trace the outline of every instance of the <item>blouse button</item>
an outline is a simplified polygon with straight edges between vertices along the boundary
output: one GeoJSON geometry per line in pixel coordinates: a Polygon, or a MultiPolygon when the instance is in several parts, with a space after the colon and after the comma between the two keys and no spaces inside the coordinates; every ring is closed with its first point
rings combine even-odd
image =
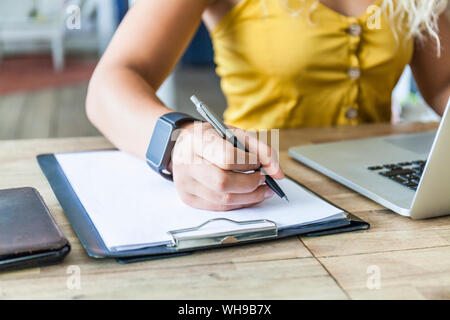
{"type": "Polygon", "coordinates": [[[361,76],[361,72],[360,68],[356,67],[352,67],[348,69],[348,74],[349,78],[354,79],[359,79],[361,76]]]}
{"type": "Polygon", "coordinates": [[[345,112],[345,117],[349,120],[353,120],[357,118],[358,114],[358,112],[356,108],[354,107],[349,107],[345,112]]]}
{"type": "Polygon", "coordinates": [[[360,24],[356,23],[354,23],[349,26],[348,30],[347,30],[350,35],[355,36],[360,36],[362,32],[362,28],[360,24]]]}

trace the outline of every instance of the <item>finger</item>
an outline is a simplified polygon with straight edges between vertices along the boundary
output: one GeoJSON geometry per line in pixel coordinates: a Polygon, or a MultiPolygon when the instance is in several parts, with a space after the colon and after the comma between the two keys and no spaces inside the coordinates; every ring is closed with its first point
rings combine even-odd
{"type": "Polygon", "coordinates": [[[280,167],[277,153],[266,143],[258,139],[255,132],[244,131],[239,129],[233,129],[233,132],[242,144],[245,144],[246,148],[252,153],[257,154],[258,160],[262,165],[267,174],[271,176],[276,179],[280,179],[284,178],[284,173],[280,167]]]}
{"type": "Polygon", "coordinates": [[[226,170],[249,171],[258,169],[261,165],[256,155],[252,155],[244,151],[234,147],[231,143],[219,136],[214,129],[210,128],[205,130],[204,130],[202,134],[196,133],[194,140],[195,142],[193,146],[196,154],[207,160],[222,169],[226,170]]]}
{"type": "Polygon", "coordinates": [[[181,198],[183,202],[191,207],[203,210],[218,211],[228,211],[255,206],[261,202],[257,203],[242,205],[219,205],[215,203],[210,202],[199,197],[191,194],[186,193],[184,194],[180,194],[180,198],[181,198]]]}
{"type": "Polygon", "coordinates": [[[214,191],[195,181],[191,185],[189,191],[192,194],[209,202],[222,206],[249,205],[255,203],[261,202],[272,197],[274,193],[267,185],[263,185],[259,187],[255,190],[251,192],[247,193],[227,193],[214,191]]]}
{"type": "Polygon", "coordinates": [[[248,193],[254,191],[261,185],[265,183],[265,175],[258,171],[251,173],[242,173],[221,169],[203,158],[202,165],[194,165],[190,167],[190,175],[197,181],[209,189],[217,192],[236,193],[248,193]]]}

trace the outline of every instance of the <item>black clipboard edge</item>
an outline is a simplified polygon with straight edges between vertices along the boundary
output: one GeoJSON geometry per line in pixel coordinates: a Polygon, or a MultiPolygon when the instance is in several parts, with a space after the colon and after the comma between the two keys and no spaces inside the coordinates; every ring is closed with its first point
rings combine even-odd
{"type": "MultiPolygon", "coordinates": [[[[97,258],[114,258],[120,263],[126,263],[173,257],[188,254],[198,249],[179,250],[165,246],[160,246],[128,251],[110,251],[106,246],[86,211],[70,184],[58,162],[54,154],[37,155],[37,160],[53,191],[64,211],[73,229],[84,248],[90,257],[97,258]]],[[[276,239],[258,240],[259,241],[267,241],[280,239],[292,236],[318,236],[365,229],[369,229],[370,225],[366,222],[347,213],[347,218],[324,223],[319,223],[280,230],[276,239]]],[[[246,241],[235,244],[224,245],[223,247],[252,243],[257,241],[246,241]]],[[[202,247],[200,250],[218,248],[217,247],[202,247]]]]}
{"type": "Polygon", "coordinates": [[[302,235],[302,236],[311,237],[335,234],[360,230],[366,230],[370,229],[370,224],[366,222],[351,214],[347,213],[347,220],[348,220],[350,224],[346,226],[343,226],[321,231],[309,232],[302,235]]]}

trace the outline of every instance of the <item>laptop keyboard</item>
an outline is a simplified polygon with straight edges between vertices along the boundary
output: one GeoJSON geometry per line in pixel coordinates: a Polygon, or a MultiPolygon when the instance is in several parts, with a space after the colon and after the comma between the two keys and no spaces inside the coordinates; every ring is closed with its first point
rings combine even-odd
{"type": "Polygon", "coordinates": [[[404,186],[416,191],[422,175],[426,162],[422,160],[416,160],[418,161],[407,162],[403,162],[395,164],[388,164],[368,167],[368,170],[376,172],[381,175],[403,185],[404,186]]]}

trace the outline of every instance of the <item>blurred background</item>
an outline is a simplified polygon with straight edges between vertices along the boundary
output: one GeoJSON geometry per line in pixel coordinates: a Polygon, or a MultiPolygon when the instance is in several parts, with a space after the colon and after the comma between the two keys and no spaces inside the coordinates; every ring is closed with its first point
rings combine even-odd
{"type": "MultiPolygon", "coordinates": [[[[84,104],[88,82],[98,60],[101,56],[120,22],[134,1],[121,0],[0,0],[0,139],[18,139],[86,136],[99,135],[98,131],[91,125],[85,115],[84,104]]],[[[217,113],[222,113],[227,103],[220,89],[220,83],[214,69],[212,45],[205,28],[202,24],[179,64],[157,93],[168,106],[182,112],[193,113],[188,97],[196,91],[209,105],[214,107],[217,113]]],[[[411,75],[411,71],[407,68],[393,95],[393,121],[436,121],[440,118],[423,103],[418,93],[411,75]]]]}

